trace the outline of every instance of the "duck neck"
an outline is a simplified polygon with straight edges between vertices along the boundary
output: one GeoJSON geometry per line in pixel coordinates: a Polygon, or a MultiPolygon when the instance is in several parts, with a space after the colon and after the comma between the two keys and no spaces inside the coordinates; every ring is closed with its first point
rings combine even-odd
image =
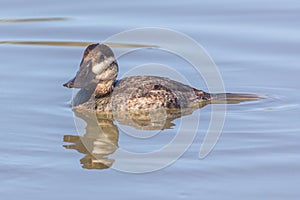
{"type": "Polygon", "coordinates": [[[94,94],[95,98],[100,98],[106,96],[110,93],[111,93],[113,89],[113,85],[115,81],[114,79],[112,80],[103,80],[99,81],[95,89],[95,90],[94,94]]]}

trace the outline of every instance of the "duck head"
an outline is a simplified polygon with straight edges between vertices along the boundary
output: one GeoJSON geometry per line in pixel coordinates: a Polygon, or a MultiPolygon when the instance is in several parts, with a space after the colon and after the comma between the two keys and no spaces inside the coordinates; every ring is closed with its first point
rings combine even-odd
{"type": "Polygon", "coordinates": [[[75,77],[63,85],[68,88],[84,88],[86,89],[95,88],[95,96],[101,96],[105,95],[110,92],[113,88],[113,84],[118,74],[118,65],[111,49],[107,45],[98,43],[96,44],[91,44],[85,49],[84,54],[82,60],[80,64],[80,68],[75,77]]]}

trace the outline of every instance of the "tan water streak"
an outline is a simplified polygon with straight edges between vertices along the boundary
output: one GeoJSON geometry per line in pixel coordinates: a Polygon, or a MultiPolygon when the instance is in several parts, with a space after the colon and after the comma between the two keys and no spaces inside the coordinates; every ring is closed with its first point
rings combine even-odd
{"type": "MultiPolygon", "coordinates": [[[[11,44],[30,45],[39,45],[58,46],[87,46],[94,43],[100,43],[98,42],[84,42],[66,41],[0,41],[0,44],[11,44]]],[[[111,47],[122,48],[158,48],[158,46],[154,45],[135,44],[117,43],[106,43],[107,45],[111,47]]]]}
{"type": "Polygon", "coordinates": [[[51,18],[32,18],[16,19],[0,19],[0,23],[16,23],[33,22],[37,22],[52,21],[56,21],[71,20],[72,18],[55,17],[51,18]]]}

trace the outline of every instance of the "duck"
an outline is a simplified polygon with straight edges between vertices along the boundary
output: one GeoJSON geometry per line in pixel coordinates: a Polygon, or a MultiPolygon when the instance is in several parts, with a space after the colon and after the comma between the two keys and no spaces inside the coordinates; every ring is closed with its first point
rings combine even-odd
{"type": "Polygon", "coordinates": [[[170,79],[165,77],[153,76],[132,76],[126,77],[120,80],[117,80],[119,69],[117,61],[111,48],[105,44],[101,43],[97,43],[88,45],[83,53],[83,57],[80,63],[80,67],[75,77],[62,86],[69,88],[80,88],[73,100],[73,105],[75,108],[93,111],[107,112],[116,111],[145,111],[161,109],[168,110],[177,110],[189,108],[198,108],[214,102],[231,103],[260,99],[259,95],[251,94],[242,94],[230,93],[212,94],[185,84],[170,79]]]}

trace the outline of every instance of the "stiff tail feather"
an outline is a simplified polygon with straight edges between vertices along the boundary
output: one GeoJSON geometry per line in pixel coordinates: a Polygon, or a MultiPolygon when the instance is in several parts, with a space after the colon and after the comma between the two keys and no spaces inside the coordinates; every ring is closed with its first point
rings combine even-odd
{"type": "Polygon", "coordinates": [[[248,94],[230,93],[219,93],[217,94],[211,94],[211,103],[221,103],[234,104],[246,101],[251,101],[258,100],[266,98],[260,95],[254,94],[248,94]]]}

